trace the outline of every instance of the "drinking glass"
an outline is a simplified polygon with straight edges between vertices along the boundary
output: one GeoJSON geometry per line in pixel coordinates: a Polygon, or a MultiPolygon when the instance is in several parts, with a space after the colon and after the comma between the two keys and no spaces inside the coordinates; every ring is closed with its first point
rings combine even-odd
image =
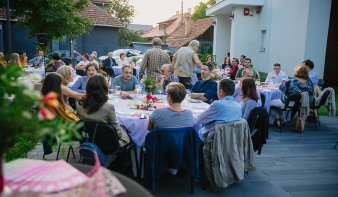
{"type": "Polygon", "coordinates": [[[114,96],[113,99],[116,103],[120,101],[120,97],[118,96],[114,96]]]}
{"type": "Polygon", "coordinates": [[[115,92],[118,96],[119,94],[120,96],[121,88],[120,86],[116,86],[115,88],[115,92]]]}
{"type": "Polygon", "coordinates": [[[271,80],[269,83],[270,86],[273,86],[273,82],[271,80]]]}
{"type": "Polygon", "coordinates": [[[141,90],[141,86],[139,85],[135,85],[135,91],[140,91],[141,90]]]}
{"type": "Polygon", "coordinates": [[[260,85],[260,79],[256,79],[256,85],[260,85]]]}

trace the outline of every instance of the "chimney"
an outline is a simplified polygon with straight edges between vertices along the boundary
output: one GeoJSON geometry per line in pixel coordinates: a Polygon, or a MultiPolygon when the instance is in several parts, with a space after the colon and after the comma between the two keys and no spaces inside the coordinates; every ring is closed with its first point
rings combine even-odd
{"type": "Polygon", "coordinates": [[[187,11],[187,13],[191,14],[191,8],[188,8],[187,11]]]}
{"type": "Polygon", "coordinates": [[[186,37],[189,33],[190,35],[190,26],[191,20],[190,16],[185,17],[186,20],[185,21],[185,35],[186,37]]]}
{"type": "Polygon", "coordinates": [[[179,11],[176,11],[176,15],[180,14],[179,13],[179,11]]]}

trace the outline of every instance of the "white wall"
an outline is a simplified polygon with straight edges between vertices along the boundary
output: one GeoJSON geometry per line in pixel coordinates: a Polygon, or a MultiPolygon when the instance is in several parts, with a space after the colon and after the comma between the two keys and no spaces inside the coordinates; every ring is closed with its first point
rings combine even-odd
{"type": "Polygon", "coordinates": [[[229,19],[228,15],[215,15],[215,18],[216,24],[214,27],[214,35],[213,50],[213,54],[216,55],[216,58],[218,65],[221,65],[224,59],[224,58],[230,50],[230,42],[231,26],[231,22],[229,19]]]}
{"type": "Polygon", "coordinates": [[[309,13],[306,40],[305,52],[304,59],[309,59],[313,61],[315,66],[314,70],[319,76],[319,78],[323,78],[324,67],[325,61],[327,42],[328,29],[329,25],[330,14],[331,4],[331,0],[310,0],[309,13]]]}

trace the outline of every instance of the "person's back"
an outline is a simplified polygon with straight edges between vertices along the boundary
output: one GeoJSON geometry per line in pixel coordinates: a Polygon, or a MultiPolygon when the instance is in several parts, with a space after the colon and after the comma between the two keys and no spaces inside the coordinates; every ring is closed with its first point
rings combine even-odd
{"type": "Polygon", "coordinates": [[[154,123],[154,127],[155,129],[160,128],[176,128],[193,127],[194,125],[194,118],[192,112],[189,110],[185,110],[181,112],[170,110],[172,109],[166,108],[162,108],[155,110],[151,115],[149,120],[153,123],[154,123]]]}
{"type": "Polygon", "coordinates": [[[189,47],[181,47],[178,52],[177,55],[175,67],[175,69],[182,71],[184,73],[185,73],[191,77],[195,68],[195,64],[192,58],[192,56],[195,52],[194,50],[189,47]]]}
{"type": "Polygon", "coordinates": [[[309,94],[309,102],[312,103],[314,98],[314,95],[313,84],[311,80],[312,79],[308,79],[303,81],[299,81],[298,79],[294,78],[282,84],[279,89],[284,93],[283,98],[282,96],[282,101],[285,103],[288,98],[291,94],[297,93],[301,93],[305,91],[307,91],[309,94]]]}

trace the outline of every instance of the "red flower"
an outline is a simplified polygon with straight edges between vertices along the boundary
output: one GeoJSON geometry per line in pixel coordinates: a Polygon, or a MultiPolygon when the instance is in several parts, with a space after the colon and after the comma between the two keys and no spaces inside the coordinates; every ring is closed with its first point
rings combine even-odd
{"type": "Polygon", "coordinates": [[[158,80],[155,85],[156,86],[158,86],[159,82],[158,80]]]}
{"type": "Polygon", "coordinates": [[[152,99],[153,101],[154,102],[158,100],[156,97],[148,96],[146,96],[146,99],[152,99]]]}
{"type": "Polygon", "coordinates": [[[46,105],[57,108],[59,107],[59,103],[57,99],[57,94],[54,92],[50,92],[41,99],[46,105]]]}
{"type": "Polygon", "coordinates": [[[40,109],[38,113],[39,120],[52,120],[56,118],[54,117],[56,117],[54,113],[53,113],[47,108],[43,106],[41,107],[40,108],[40,109]]]}
{"type": "Polygon", "coordinates": [[[153,86],[152,85],[148,85],[148,88],[153,88],[153,86]]]}

